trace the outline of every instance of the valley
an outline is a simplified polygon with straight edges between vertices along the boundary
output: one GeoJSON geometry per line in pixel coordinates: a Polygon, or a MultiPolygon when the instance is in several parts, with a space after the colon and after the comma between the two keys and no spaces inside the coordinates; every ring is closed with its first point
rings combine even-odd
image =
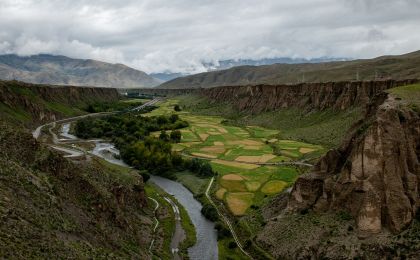
{"type": "MultiPolygon", "coordinates": [[[[364,98],[354,99],[346,93],[344,98],[356,100],[350,107],[337,106],[337,102],[348,103],[339,97],[336,102],[324,102],[331,97],[323,96],[323,108],[305,110],[303,103],[268,111],[259,111],[260,104],[256,90],[243,92],[236,102],[217,101],[214,91],[227,91],[222,89],[208,91],[160,96],[152,100],[142,99],[120,99],[80,103],[74,112],[61,115],[60,111],[71,111],[65,104],[57,111],[47,112],[42,108],[47,101],[34,90],[37,86],[22,86],[30,89],[23,92],[14,83],[6,88],[4,102],[19,101],[13,106],[27,106],[38,123],[12,120],[10,114],[3,112],[2,120],[16,129],[29,126],[34,137],[53,154],[61,154],[61,158],[75,169],[94,166],[110,174],[106,182],[112,183],[111,191],[117,203],[136,208],[132,200],[119,192],[141,181],[143,188],[133,188],[132,192],[139,190],[142,198],[141,214],[142,224],[142,233],[147,232],[142,248],[144,256],[165,259],[199,259],[258,259],[291,258],[308,255],[307,246],[317,240],[312,249],[331,258],[339,258],[348,253],[373,257],[377,254],[389,254],[397,241],[392,233],[382,233],[382,240],[377,240],[372,230],[360,225],[359,211],[352,212],[348,205],[364,208],[364,204],[330,202],[332,206],[325,206],[318,189],[334,189],[338,186],[322,186],[336,179],[323,169],[336,161],[335,169],[342,166],[339,157],[359,141],[375,122],[375,115],[380,107],[401,111],[395,113],[413,127],[416,123],[419,85],[404,85],[396,88],[376,85],[381,90],[370,92],[364,98]],[[51,114],[51,118],[64,118],[57,120],[39,120],[36,113],[51,114]],[[242,98],[255,106],[242,106],[242,98]],[[367,245],[376,250],[368,253],[363,249],[367,245]],[[298,109],[301,121],[293,121],[298,109]],[[32,103],[22,103],[20,95],[32,103]],[[318,136],[331,137],[328,142],[318,136]],[[362,234],[370,239],[360,241],[362,234]],[[286,246],[278,246],[276,241],[281,241],[286,246]],[[335,246],[347,249],[336,251],[335,246]],[[330,125],[342,125],[340,129],[330,125]],[[323,233],[322,229],[328,230],[329,234],[323,233]],[[355,137],[347,138],[343,133],[355,137]],[[307,131],[316,131],[311,135],[307,131]]],[[[415,243],[417,223],[412,214],[412,222],[401,239],[405,243],[415,243]]],[[[415,127],[404,135],[415,143],[415,127]]],[[[348,193],[331,190],[344,201],[348,193]]],[[[404,252],[410,255],[414,247],[409,247],[404,252]]],[[[26,147],[31,143],[23,140],[22,147],[26,147]]],[[[398,213],[387,213],[396,219],[398,213]]],[[[388,221],[380,229],[387,229],[388,221]]],[[[391,225],[400,225],[395,219],[391,225]]],[[[9,135],[4,135],[5,140],[11,139],[9,135]]],[[[108,189],[99,184],[98,189],[108,189]]],[[[408,167],[414,167],[409,160],[408,167]]]]}

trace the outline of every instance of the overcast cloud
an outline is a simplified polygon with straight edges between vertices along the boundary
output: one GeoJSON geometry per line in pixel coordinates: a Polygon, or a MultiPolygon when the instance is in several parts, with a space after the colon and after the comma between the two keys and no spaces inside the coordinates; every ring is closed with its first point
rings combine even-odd
{"type": "Polygon", "coordinates": [[[122,63],[147,72],[187,72],[191,73],[204,71],[203,62],[216,62],[222,59],[291,57],[300,58],[335,57],[368,58],[386,54],[399,54],[420,49],[420,0],[238,0],[104,0],[100,1],[84,0],[0,0],[0,54],[13,53],[24,55],[44,53],[59,54],[77,58],[89,58],[118,63],[122,63]]]}

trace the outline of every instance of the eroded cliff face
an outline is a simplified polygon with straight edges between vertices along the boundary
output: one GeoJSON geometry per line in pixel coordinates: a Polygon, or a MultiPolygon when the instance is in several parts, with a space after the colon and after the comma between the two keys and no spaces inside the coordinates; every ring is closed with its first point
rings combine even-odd
{"type": "Polygon", "coordinates": [[[402,81],[388,80],[386,81],[344,82],[316,83],[307,83],[295,85],[267,85],[245,86],[228,86],[206,89],[202,89],[200,93],[214,102],[228,102],[232,104],[239,110],[246,110],[253,113],[257,113],[284,108],[296,108],[308,111],[313,109],[322,110],[329,108],[336,110],[344,110],[354,106],[365,106],[373,96],[387,89],[394,87],[412,84],[417,82],[417,80],[404,80],[402,81]]]}
{"type": "Polygon", "coordinates": [[[66,106],[81,106],[97,102],[108,102],[118,100],[120,97],[116,89],[87,87],[61,86],[39,85],[26,83],[15,81],[0,81],[0,102],[13,109],[20,109],[30,114],[33,122],[45,122],[55,120],[66,116],[48,107],[48,102],[66,106]]]}
{"type": "Polygon", "coordinates": [[[420,119],[419,114],[392,96],[385,93],[380,93],[369,106],[364,119],[355,124],[349,137],[339,149],[329,151],[313,168],[311,172],[298,178],[291,193],[287,207],[288,211],[300,211],[306,209],[312,209],[318,212],[323,212],[331,210],[345,210],[355,218],[358,229],[361,235],[381,232],[384,227],[394,232],[399,232],[412,222],[420,205],[420,119]]]}

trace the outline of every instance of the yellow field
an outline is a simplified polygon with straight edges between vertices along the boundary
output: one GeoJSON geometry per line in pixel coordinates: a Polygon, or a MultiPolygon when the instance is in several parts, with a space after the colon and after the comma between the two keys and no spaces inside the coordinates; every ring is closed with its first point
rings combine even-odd
{"type": "MultiPolygon", "coordinates": [[[[164,114],[168,115],[175,113],[190,124],[189,128],[181,129],[181,143],[173,145],[173,150],[185,155],[194,156],[200,158],[204,158],[210,162],[214,170],[218,173],[217,182],[217,190],[214,195],[219,199],[223,200],[231,212],[236,215],[245,215],[250,205],[260,205],[262,198],[277,194],[293,183],[299,174],[295,167],[276,165],[270,166],[265,164],[279,163],[299,160],[307,156],[312,158],[314,153],[323,148],[319,146],[291,140],[282,140],[279,136],[279,131],[255,126],[239,127],[222,124],[224,117],[196,115],[185,111],[175,112],[172,107],[179,102],[173,99],[158,104],[159,108],[147,114],[151,116],[164,114]],[[275,155],[273,147],[277,147],[275,155]]],[[[156,132],[152,134],[158,136],[161,132],[156,132]]]]}
{"type": "Polygon", "coordinates": [[[254,195],[254,193],[248,192],[236,192],[234,193],[228,193],[226,197],[226,199],[228,207],[233,214],[237,216],[244,215],[247,209],[251,206],[254,195]]]}
{"type": "Polygon", "coordinates": [[[230,166],[242,169],[255,169],[261,166],[258,166],[260,165],[246,163],[242,163],[233,161],[229,161],[216,159],[217,160],[213,160],[214,163],[220,164],[228,166],[230,166]]]}
{"type": "Polygon", "coordinates": [[[282,181],[274,180],[268,182],[262,187],[261,191],[266,194],[273,194],[281,192],[287,185],[288,184],[282,181]]]}

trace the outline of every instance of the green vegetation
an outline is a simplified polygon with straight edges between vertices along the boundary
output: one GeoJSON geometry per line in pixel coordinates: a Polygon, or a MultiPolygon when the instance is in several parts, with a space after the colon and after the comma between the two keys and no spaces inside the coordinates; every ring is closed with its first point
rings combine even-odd
{"type": "Polygon", "coordinates": [[[387,92],[393,95],[398,99],[402,100],[410,107],[419,114],[420,114],[420,84],[414,84],[416,85],[411,85],[394,88],[387,90],[387,92]]]}
{"type": "Polygon", "coordinates": [[[124,111],[129,110],[142,105],[144,103],[140,100],[134,99],[130,99],[128,100],[122,100],[115,102],[98,102],[91,104],[88,105],[85,109],[86,111],[90,113],[105,112],[120,111],[124,111]]]}
{"type": "MultiPolygon", "coordinates": [[[[226,125],[231,125],[243,127],[246,126],[258,126],[266,128],[276,129],[280,131],[277,137],[280,139],[285,139],[296,140],[314,144],[319,144],[329,148],[338,146],[341,142],[343,137],[352,124],[361,117],[361,109],[355,108],[344,111],[335,111],[328,109],[321,111],[311,111],[310,113],[296,109],[280,109],[275,111],[265,112],[250,116],[246,113],[240,112],[228,104],[212,103],[205,98],[192,95],[179,96],[178,98],[180,105],[183,109],[195,114],[215,116],[222,116],[228,119],[223,122],[226,125]]],[[[252,131],[258,135],[258,131],[252,131]]]]}
{"type": "MultiPolygon", "coordinates": [[[[216,197],[225,203],[230,211],[236,215],[246,215],[252,205],[259,207],[264,202],[264,198],[272,196],[282,191],[293,183],[299,174],[298,168],[288,166],[260,165],[266,163],[284,162],[319,157],[324,151],[323,146],[288,140],[278,140],[279,131],[256,126],[241,126],[223,125],[224,119],[217,116],[207,116],[192,114],[184,110],[176,114],[183,120],[189,123],[189,127],[180,130],[182,136],[181,142],[173,146],[173,150],[189,156],[201,158],[192,160],[192,171],[199,172],[193,168],[194,163],[209,161],[213,171],[218,173],[217,182],[216,197]]],[[[178,100],[170,99],[160,104],[158,109],[144,115],[154,117],[166,114],[177,104],[178,100]]],[[[202,211],[211,218],[210,206],[202,211]]],[[[203,191],[199,192],[193,190],[197,197],[203,196],[203,191]]],[[[160,136],[163,134],[154,131],[153,136],[160,136]]],[[[187,187],[192,185],[180,179],[187,187]]],[[[200,174],[204,176],[212,176],[208,174],[200,174]]]]}

